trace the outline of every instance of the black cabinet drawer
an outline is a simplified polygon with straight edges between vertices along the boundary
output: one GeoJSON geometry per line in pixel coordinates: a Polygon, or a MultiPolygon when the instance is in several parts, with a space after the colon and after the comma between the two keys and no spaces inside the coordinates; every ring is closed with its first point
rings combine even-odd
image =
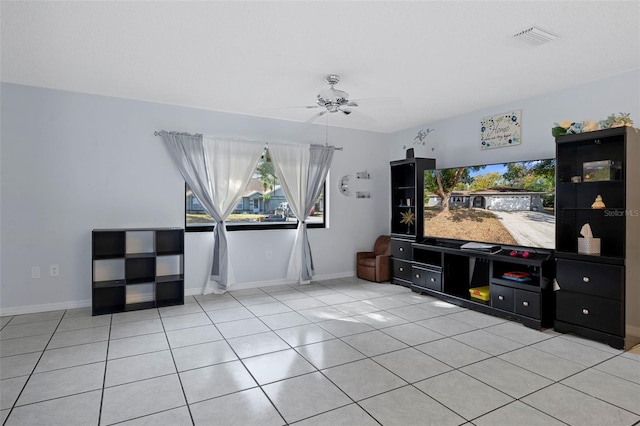
{"type": "Polygon", "coordinates": [[[490,287],[490,294],[491,306],[500,309],[507,311],[514,312],[514,289],[512,288],[491,284],[490,287]]]}
{"type": "Polygon", "coordinates": [[[561,290],[568,290],[590,295],[604,297],[618,300],[622,300],[624,273],[624,267],[620,266],[595,263],[563,259],[557,259],[557,267],[556,278],[561,290]]]}
{"type": "Polygon", "coordinates": [[[412,269],[412,273],[413,275],[412,279],[413,285],[420,288],[424,288],[433,290],[438,291],[442,291],[442,274],[440,268],[428,267],[423,267],[414,265],[412,269]]]}
{"type": "Polygon", "coordinates": [[[391,238],[391,255],[396,258],[407,260],[412,260],[412,245],[411,247],[412,241],[410,240],[405,240],[391,238]]]}
{"type": "Polygon", "coordinates": [[[623,335],[623,319],[622,302],[588,295],[566,292],[561,290],[556,293],[556,319],[569,323],[616,335],[623,335]]]}
{"type": "Polygon", "coordinates": [[[392,272],[392,277],[410,281],[412,280],[412,266],[411,262],[406,261],[397,259],[392,257],[393,274],[392,272]]]}
{"type": "Polygon", "coordinates": [[[540,317],[540,293],[532,292],[518,289],[514,289],[515,297],[515,313],[518,314],[537,319],[541,318],[540,317]]]}

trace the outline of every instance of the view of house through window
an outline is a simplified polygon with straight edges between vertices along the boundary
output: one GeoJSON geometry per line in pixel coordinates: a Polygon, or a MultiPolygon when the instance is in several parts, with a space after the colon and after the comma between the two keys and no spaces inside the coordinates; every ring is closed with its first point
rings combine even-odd
{"type": "MultiPolygon", "coordinates": [[[[250,182],[237,205],[226,221],[227,225],[239,225],[230,229],[238,229],[243,225],[248,225],[254,230],[256,226],[275,227],[282,225],[297,224],[297,220],[293,214],[278,180],[275,175],[272,162],[268,159],[265,151],[257,166],[250,182]]],[[[200,230],[200,228],[210,228],[214,223],[213,219],[205,212],[200,203],[186,184],[186,230],[200,230]]],[[[325,201],[324,186],[307,221],[309,227],[325,227],[325,201]]]]}

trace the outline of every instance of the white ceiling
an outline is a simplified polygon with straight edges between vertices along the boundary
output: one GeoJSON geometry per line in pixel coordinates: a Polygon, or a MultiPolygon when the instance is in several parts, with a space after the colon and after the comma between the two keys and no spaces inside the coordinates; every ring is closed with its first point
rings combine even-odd
{"type": "Polygon", "coordinates": [[[348,91],[351,98],[399,97],[403,102],[398,107],[362,103],[358,110],[376,119],[371,121],[357,115],[330,114],[329,125],[385,132],[390,132],[584,83],[640,67],[640,1],[317,1],[101,2],[1,1],[1,80],[7,82],[298,121],[304,121],[318,110],[279,108],[314,104],[316,92],[326,87],[322,77],[332,72],[342,76],[337,88],[348,91]],[[536,47],[515,39],[511,36],[535,25],[560,35],[555,42],[536,47]]]}

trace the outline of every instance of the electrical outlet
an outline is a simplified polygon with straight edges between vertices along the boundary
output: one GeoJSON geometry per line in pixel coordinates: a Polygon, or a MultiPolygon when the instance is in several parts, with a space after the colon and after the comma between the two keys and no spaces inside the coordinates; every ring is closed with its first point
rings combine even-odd
{"type": "Polygon", "coordinates": [[[39,266],[33,266],[31,269],[31,273],[32,279],[37,279],[41,277],[41,271],[39,266]]]}
{"type": "Polygon", "coordinates": [[[51,264],[50,267],[50,276],[53,277],[59,276],[59,265],[57,264],[51,264]]]}
{"type": "Polygon", "coordinates": [[[268,260],[272,260],[272,254],[273,254],[272,250],[267,250],[265,254],[265,259],[268,260]]]}

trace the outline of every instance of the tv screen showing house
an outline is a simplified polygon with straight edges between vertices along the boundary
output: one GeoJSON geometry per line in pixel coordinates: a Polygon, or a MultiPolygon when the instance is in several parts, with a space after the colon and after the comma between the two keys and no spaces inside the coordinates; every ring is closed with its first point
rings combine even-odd
{"type": "Polygon", "coordinates": [[[555,248],[555,218],[554,214],[555,192],[555,159],[537,160],[452,168],[426,171],[424,178],[425,194],[424,207],[424,237],[429,238],[436,238],[551,249],[555,248]]]}

